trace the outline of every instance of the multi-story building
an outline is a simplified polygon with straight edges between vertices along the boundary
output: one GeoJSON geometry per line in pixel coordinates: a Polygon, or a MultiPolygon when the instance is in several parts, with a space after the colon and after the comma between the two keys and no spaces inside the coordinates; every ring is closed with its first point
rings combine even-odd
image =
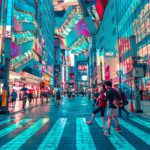
{"type": "MultiPolygon", "coordinates": [[[[134,78],[132,73],[133,69],[133,57],[136,57],[141,56],[141,63],[147,63],[146,73],[145,77],[141,78],[140,77],[139,86],[140,90],[143,90],[145,96],[148,95],[148,91],[150,90],[150,75],[149,64],[150,44],[150,25],[149,27],[150,21],[150,4],[149,0],[137,1],[139,0],[137,0],[131,1],[127,1],[125,4],[124,1],[116,1],[117,10],[118,26],[118,45],[120,61],[120,67],[122,71],[123,75],[121,79],[123,80],[121,81],[125,83],[128,85],[133,88],[134,82],[134,78]],[[136,41],[135,42],[135,47],[136,49],[133,54],[131,47],[131,39],[130,41],[131,36],[134,36],[136,41]]],[[[144,97],[147,98],[149,97],[144,97]]]]}
{"type": "Polygon", "coordinates": [[[133,57],[141,56],[140,63],[147,63],[146,73],[145,77],[139,79],[140,86],[139,84],[140,89],[144,90],[144,94],[147,95],[150,87],[150,72],[149,68],[150,38],[150,26],[149,28],[150,20],[150,4],[149,0],[145,0],[141,1],[137,0],[129,1],[131,0],[112,0],[108,2],[108,3],[97,35],[97,49],[99,50],[99,54],[102,58],[101,59],[101,69],[102,75],[101,79],[103,80],[107,79],[111,79],[115,85],[120,83],[118,82],[122,82],[130,88],[134,88],[133,65],[133,57]],[[135,51],[133,52],[131,45],[131,37],[135,37],[135,44],[134,42],[135,51]]]}
{"type": "Polygon", "coordinates": [[[42,42],[42,57],[41,59],[43,67],[43,72],[45,87],[49,88],[47,87],[51,86],[52,88],[54,85],[54,78],[53,74],[54,62],[54,35],[55,19],[55,15],[52,1],[42,0],[41,0],[38,5],[40,6],[39,9],[38,21],[39,23],[39,28],[38,32],[40,36],[40,42],[42,42]]]}
{"type": "MultiPolygon", "coordinates": [[[[11,0],[9,1],[2,1],[2,7],[7,4],[6,11],[3,7],[3,13],[7,16],[3,18],[2,22],[3,24],[3,40],[5,40],[5,37],[10,38],[10,66],[9,83],[10,93],[12,88],[19,91],[23,84],[25,83],[28,88],[38,92],[40,86],[40,82],[45,81],[46,77],[49,81],[52,74],[53,67],[54,37],[54,11],[53,6],[51,1],[39,0],[41,1],[27,0],[26,1],[20,0],[11,0]],[[50,76],[45,77],[45,73],[50,76]]],[[[1,56],[5,57],[6,53],[4,53],[4,44],[1,47],[1,56]]],[[[49,87],[50,82],[48,82],[49,87]]]]}
{"type": "Polygon", "coordinates": [[[99,70],[98,69],[98,74],[97,79],[99,83],[103,81],[104,80],[108,80],[112,79],[115,84],[117,84],[119,83],[119,79],[117,76],[117,72],[119,69],[117,63],[118,65],[119,61],[117,50],[117,37],[118,39],[117,30],[117,26],[116,5],[114,4],[114,0],[112,0],[108,2],[100,25],[99,30],[97,34],[97,40],[96,44],[97,50],[97,57],[98,61],[97,66],[99,70]]]}

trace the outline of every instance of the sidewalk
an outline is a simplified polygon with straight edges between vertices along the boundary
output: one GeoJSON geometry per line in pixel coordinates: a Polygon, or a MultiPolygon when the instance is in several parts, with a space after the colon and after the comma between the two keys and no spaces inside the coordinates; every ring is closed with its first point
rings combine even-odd
{"type": "Polygon", "coordinates": [[[143,114],[149,116],[150,118],[150,101],[141,101],[141,109],[143,110],[143,114]]]}
{"type": "MultiPolygon", "coordinates": [[[[146,100],[142,100],[144,101],[141,101],[141,110],[143,110],[143,113],[134,113],[133,111],[133,113],[142,117],[146,117],[150,119],[150,101],[146,100]]],[[[130,109],[130,104],[126,107],[129,112],[130,109]]],[[[134,107],[134,106],[133,105],[133,107],[134,107]]]]}
{"type": "MultiPolygon", "coordinates": [[[[10,101],[8,106],[9,114],[8,115],[22,111],[23,111],[23,101],[19,100],[17,100],[15,105],[14,107],[10,101]]],[[[27,109],[38,106],[38,105],[42,104],[42,102],[40,98],[36,99],[34,99],[30,104],[28,100],[27,99],[25,109],[27,109]]],[[[0,114],[1,117],[7,115],[5,114],[0,114]]],[[[43,104],[46,103],[46,99],[44,99],[43,104]]],[[[48,103],[51,99],[53,98],[49,98],[48,103]]]]}

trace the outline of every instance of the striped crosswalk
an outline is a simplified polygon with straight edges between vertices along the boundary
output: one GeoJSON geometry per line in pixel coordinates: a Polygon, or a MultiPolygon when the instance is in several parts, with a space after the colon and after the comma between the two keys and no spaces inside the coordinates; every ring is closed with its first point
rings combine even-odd
{"type": "Polygon", "coordinates": [[[76,144],[77,150],[81,150],[84,149],[89,150],[93,149],[91,150],[96,150],[94,142],[91,135],[87,124],[86,125],[86,121],[85,118],[77,118],[76,121],[76,144]]]}
{"type": "Polygon", "coordinates": [[[131,118],[129,119],[135,122],[145,126],[145,127],[150,128],[150,122],[148,122],[144,120],[141,120],[143,119],[136,117],[131,118]]]}
{"type": "MultiPolygon", "coordinates": [[[[25,118],[15,123],[12,119],[7,119],[0,122],[0,127],[4,128],[0,130],[0,140],[1,142],[1,138],[7,138],[10,134],[13,138],[8,139],[9,140],[3,143],[0,142],[0,150],[4,150],[11,149],[16,150],[29,144],[26,143],[29,141],[36,145],[36,149],[41,150],[49,149],[52,150],[60,149],[59,145],[63,140],[63,135],[67,136],[67,142],[65,141],[68,145],[70,142],[70,137],[73,135],[71,134],[76,135],[74,139],[74,145],[75,149],[80,150],[84,150],[82,149],[88,150],[89,149],[96,150],[98,146],[99,148],[100,147],[104,145],[97,145],[99,144],[99,142],[95,141],[95,139],[92,131],[96,129],[92,125],[90,126],[86,124],[86,118],[75,118],[75,124],[76,128],[72,130],[72,126],[71,126],[68,118],[59,118],[55,121],[54,121],[52,126],[48,129],[47,127],[50,123],[50,119],[48,118],[43,118],[32,120],[34,119],[25,118]],[[70,130],[69,136],[65,134],[65,131],[69,126],[70,130]],[[43,135],[41,140],[40,138],[40,134],[41,132],[45,132],[44,137],[43,135]],[[17,133],[13,136],[13,131],[16,131],[19,130],[22,132],[15,132],[17,133]],[[36,138],[35,143],[33,140],[32,142],[34,135],[36,138]],[[3,127],[5,125],[6,123],[6,127],[3,127]],[[75,130],[75,134],[73,134],[74,132],[75,130]],[[46,128],[45,127],[46,124],[46,128]]],[[[95,122],[97,123],[93,124],[99,128],[97,132],[99,136],[98,140],[102,141],[100,143],[102,144],[102,142],[105,138],[111,144],[108,146],[112,147],[117,150],[123,149],[136,150],[137,146],[133,143],[131,142],[131,138],[133,137],[137,139],[142,143],[145,144],[146,148],[148,149],[150,148],[150,125],[149,121],[142,119],[144,118],[136,117],[131,117],[133,118],[129,118],[129,120],[119,119],[120,124],[124,131],[132,137],[129,138],[123,134],[116,132],[112,126],[111,131],[111,135],[110,137],[106,137],[101,134],[100,136],[99,131],[104,132],[101,127],[102,127],[102,120],[99,118],[95,118],[95,122]],[[143,130],[145,127],[145,131],[143,130]]]]}
{"type": "MultiPolygon", "coordinates": [[[[117,150],[123,149],[136,150],[122,135],[116,132],[115,131],[113,127],[112,126],[111,131],[112,133],[110,137],[108,137],[108,138],[113,145],[116,149],[117,150]]],[[[102,121],[100,119],[96,118],[96,121],[101,128],[102,126],[102,121]]]]}
{"type": "Polygon", "coordinates": [[[67,120],[66,118],[60,118],[62,119],[58,119],[58,120],[52,128],[48,134],[39,147],[38,150],[42,150],[47,148],[48,149],[54,150],[57,149],[58,145],[64,130],[67,120]]]}
{"type": "Polygon", "coordinates": [[[11,119],[8,119],[1,121],[0,124],[1,125],[8,123],[13,120],[11,119]]]}
{"type": "Polygon", "coordinates": [[[27,129],[21,133],[16,137],[6,144],[2,146],[2,149],[11,149],[9,148],[15,149],[19,149],[26,141],[40,129],[48,120],[47,118],[43,118],[41,119],[36,122],[31,126],[27,129]]]}
{"type": "Polygon", "coordinates": [[[0,137],[4,136],[9,133],[17,129],[18,128],[19,128],[28,122],[30,119],[24,119],[12,125],[8,126],[9,127],[2,129],[4,130],[0,130],[0,137]]]}
{"type": "Polygon", "coordinates": [[[125,128],[130,132],[140,139],[147,144],[150,145],[150,134],[147,133],[138,128],[130,123],[127,122],[121,119],[119,121],[124,128],[125,128]]]}

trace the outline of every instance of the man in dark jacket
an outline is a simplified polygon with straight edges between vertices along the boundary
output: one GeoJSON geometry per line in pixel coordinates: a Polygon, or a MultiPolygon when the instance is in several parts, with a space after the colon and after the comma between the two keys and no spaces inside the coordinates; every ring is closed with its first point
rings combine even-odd
{"type": "Polygon", "coordinates": [[[117,115],[117,108],[114,106],[113,101],[115,96],[114,92],[116,91],[112,88],[112,82],[110,81],[105,81],[105,88],[107,89],[106,96],[105,100],[109,102],[108,111],[108,129],[106,133],[105,134],[106,136],[110,136],[110,131],[112,119],[113,116],[116,126],[115,130],[119,132],[121,132],[121,131],[118,120],[117,115]]]}

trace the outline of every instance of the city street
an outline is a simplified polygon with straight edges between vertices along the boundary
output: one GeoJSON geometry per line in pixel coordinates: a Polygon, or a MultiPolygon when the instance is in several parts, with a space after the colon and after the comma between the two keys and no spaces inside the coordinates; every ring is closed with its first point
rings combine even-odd
{"type": "Polygon", "coordinates": [[[150,150],[150,25],[150,0],[0,0],[0,150],[79,150],[150,150]]]}
{"type": "MultiPolygon", "coordinates": [[[[36,107],[34,107],[18,113],[14,113],[12,116],[6,115],[0,116],[0,149],[9,150],[13,149],[32,150],[36,149],[43,150],[43,149],[52,150],[56,149],[61,150],[92,150],[96,149],[101,150],[112,150],[116,149],[131,150],[137,149],[138,150],[150,150],[150,120],[141,116],[130,114],[128,118],[125,116],[119,119],[122,131],[121,133],[116,132],[112,127],[111,132],[111,136],[109,137],[104,136],[104,130],[100,127],[102,127],[102,122],[98,113],[92,125],[87,125],[86,122],[90,118],[92,110],[93,110],[92,101],[85,97],[81,97],[79,96],[70,100],[66,97],[62,99],[60,105],[55,103],[54,99],[51,99],[49,103],[42,104],[36,107]]],[[[113,122],[113,128],[115,126],[113,122]]],[[[104,114],[107,116],[107,113],[104,114]]]]}

